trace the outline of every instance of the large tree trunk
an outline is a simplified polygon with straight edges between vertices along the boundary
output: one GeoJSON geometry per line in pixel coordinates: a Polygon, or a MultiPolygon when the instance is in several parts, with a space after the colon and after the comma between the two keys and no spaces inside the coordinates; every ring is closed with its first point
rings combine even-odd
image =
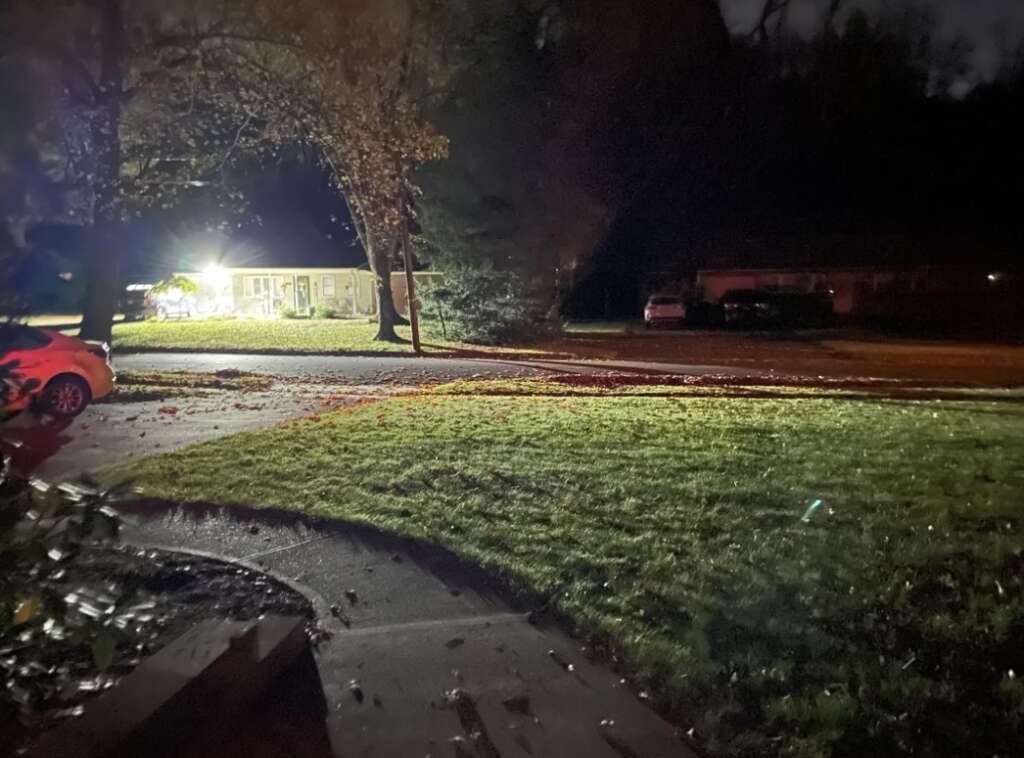
{"type": "Polygon", "coordinates": [[[393,303],[393,296],[390,284],[390,278],[386,272],[383,276],[378,274],[377,283],[378,313],[378,331],[374,338],[375,341],[398,342],[405,341],[395,333],[396,322],[395,317],[396,312],[393,303]]]}
{"type": "Polygon", "coordinates": [[[114,314],[117,306],[120,272],[120,254],[116,231],[119,223],[118,190],[121,158],[120,149],[120,102],[123,86],[122,54],[123,50],[123,18],[120,0],[103,0],[101,7],[100,40],[101,55],[100,76],[100,89],[91,126],[91,140],[95,163],[92,179],[93,203],[93,227],[89,236],[88,259],[86,266],[86,290],[80,336],[85,339],[111,341],[114,314]]]}
{"type": "Polygon", "coordinates": [[[389,313],[388,318],[396,325],[407,326],[411,325],[409,319],[399,313],[395,304],[390,279],[390,273],[388,271],[386,288],[387,290],[387,298],[386,302],[389,313]]]}
{"type": "Polygon", "coordinates": [[[386,244],[378,244],[374,241],[366,240],[368,248],[367,255],[370,266],[377,279],[376,287],[378,306],[378,331],[373,340],[377,341],[396,342],[404,341],[395,331],[395,326],[404,321],[395,308],[390,276],[393,258],[393,250],[391,246],[386,244]]]}
{"type": "Polygon", "coordinates": [[[87,257],[85,269],[86,287],[83,305],[83,316],[79,336],[83,339],[111,342],[113,320],[118,302],[120,273],[120,257],[118,252],[117,223],[94,223],[87,237],[87,257]]]}

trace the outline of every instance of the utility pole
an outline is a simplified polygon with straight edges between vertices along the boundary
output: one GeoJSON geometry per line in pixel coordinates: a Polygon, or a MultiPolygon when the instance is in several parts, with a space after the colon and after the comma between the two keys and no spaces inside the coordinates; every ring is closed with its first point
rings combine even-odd
{"type": "Polygon", "coordinates": [[[412,261],[411,244],[408,221],[408,216],[403,225],[403,238],[402,242],[409,317],[411,327],[413,348],[417,355],[421,354],[421,349],[415,284],[412,267],[412,261]]]}

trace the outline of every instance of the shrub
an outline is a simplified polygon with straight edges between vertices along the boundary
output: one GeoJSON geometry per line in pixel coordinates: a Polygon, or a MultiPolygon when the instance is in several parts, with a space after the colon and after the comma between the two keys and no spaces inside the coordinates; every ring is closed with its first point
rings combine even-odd
{"type": "MultiPolygon", "coordinates": [[[[12,475],[6,457],[0,471],[0,649],[22,652],[0,660],[0,675],[8,684],[0,690],[0,712],[31,711],[39,687],[44,686],[36,671],[25,664],[50,646],[69,639],[91,655],[94,670],[103,671],[111,665],[117,645],[126,632],[116,617],[125,598],[119,592],[102,598],[102,605],[88,591],[67,592],[74,584],[75,560],[84,548],[117,538],[121,518],[110,506],[119,493],[103,492],[84,486],[52,486],[37,480],[27,480],[12,475]]],[[[56,673],[57,683],[70,677],[70,670],[56,673]]]]}
{"type": "Polygon", "coordinates": [[[299,313],[293,308],[289,307],[285,307],[280,309],[279,314],[281,318],[288,319],[295,319],[299,318],[299,313]]]}
{"type": "Polygon", "coordinates": [[[511,272],[500,272],[489,269],[455,268],[445,272],[443,283],[424,287],[420,296],[423,306],[423,316],[435,322],[440,328],[444,337],[470,343],[485,344],[509,344],[531,340],[557,329],[557,322],[550,317],[548,304],[531,289],[523,278],[511,272]]]}
{"type": "Polygon", "coordinates": [[[161,281],[154,285],[149,291],[149,296],[155,296],[163,294],[168,294],[176,290],[181,292],[184,295],[196,295],[199,290],[198,284],[193,280],[187,277],[175,275],[161,281]]]}
{"type": "Polygon", "coordinates": [[[333,307],[322,305],[317,305],[314,309],[314,317],[318,319],[335,319],[337,316],[337,312],[333,307]]]}

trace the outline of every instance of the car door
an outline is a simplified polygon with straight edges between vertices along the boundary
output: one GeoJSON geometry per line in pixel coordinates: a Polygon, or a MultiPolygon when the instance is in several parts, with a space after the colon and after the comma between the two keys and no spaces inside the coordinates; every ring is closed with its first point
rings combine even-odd
{"type": "Polygon", "coordinates": [[[22,325],[4,325],[0,330],[0,380],[4,383],[7,400],[11,400],[19,395],[33,392],[38,389],[49,374],[48,362],[51,356],[45,348],[52,342],[52,338],[41,330],[22,325]]]}

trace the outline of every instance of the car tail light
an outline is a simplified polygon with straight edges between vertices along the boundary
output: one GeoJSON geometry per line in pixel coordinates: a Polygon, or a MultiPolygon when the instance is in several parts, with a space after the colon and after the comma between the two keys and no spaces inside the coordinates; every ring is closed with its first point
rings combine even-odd
{"type": "Polygon", "coordinates": [[[87,345],[87,351],[95,356],[100,358],[105,361],[109,359],[109,347],[107,343],[89,342],[87,345]]]}

